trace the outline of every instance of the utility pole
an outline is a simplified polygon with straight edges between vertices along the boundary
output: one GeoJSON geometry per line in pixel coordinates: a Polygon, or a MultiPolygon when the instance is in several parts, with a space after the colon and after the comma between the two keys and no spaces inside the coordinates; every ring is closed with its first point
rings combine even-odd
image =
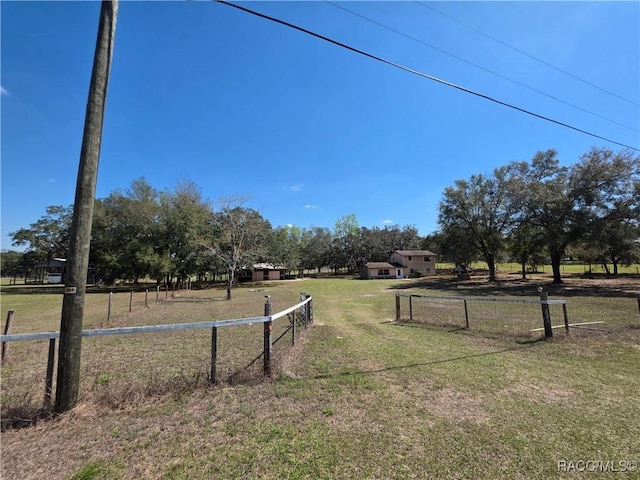
{"type": "Polygon", "coordinates": [[[112,57],[118,6],[118,0],[104,0],[101,5],[98,33],[87,105],[77,180],[73,216],[70,231],[70,238],[60,330],[55,411],[61,413],[74,407],[77,402],[80,376],[81,346],[81,336],[93,214],[106,96],[112,57]]]}

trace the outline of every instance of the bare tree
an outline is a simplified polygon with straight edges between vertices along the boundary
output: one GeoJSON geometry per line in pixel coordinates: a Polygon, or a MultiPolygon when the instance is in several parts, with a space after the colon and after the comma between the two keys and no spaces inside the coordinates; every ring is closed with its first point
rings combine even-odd
{"type": "Polygon", "coordinates": [[[254,262],[265,253],[265,247],[271,231],[271,225],[255,210],[243,207],[244,199],[225,199],[217,212],[213,214],[214,238],[208,241],[201,241],[200,245],[222,262],[225,266],[227,271],[227,300],[231,300],[231,288],[236,283],[237,275],[242,268],[251,268],[254,262]]]}

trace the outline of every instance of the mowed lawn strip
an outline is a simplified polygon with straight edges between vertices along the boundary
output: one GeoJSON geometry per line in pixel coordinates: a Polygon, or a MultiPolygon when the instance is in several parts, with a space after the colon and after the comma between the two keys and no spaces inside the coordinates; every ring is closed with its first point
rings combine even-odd
{"type": "MultiPolygon", "coordinates": [[[[551,342],[516,343],[512,339],[489,338],[474,333],[394,323],[396,281],[359,281],[340,278],[273,283],[262,292],[240,287],[231,303],[215,300],[223,293],[213,290],[200,293],[217,307],[259,310],[265,293],[283,308],[296,302],[301,289],[314,295],[316,321],[282,363],[280,377],[271,381],[196,389],[127,402],[117,408],[88,400],[61,418],[2,433],[2,477],[13,478],[105,478],[578,478],[585,473],[558,472],[558,461],[598,460],[631,461],[639,459],[640,418],[638,330],[565,339],[559,335],[551,342]]],[[[206,302],[183,302],[180,315],[198,317],[206,302]]],[[[164,305],[152,310],[158,313],[174,311],[164,305]]]]}

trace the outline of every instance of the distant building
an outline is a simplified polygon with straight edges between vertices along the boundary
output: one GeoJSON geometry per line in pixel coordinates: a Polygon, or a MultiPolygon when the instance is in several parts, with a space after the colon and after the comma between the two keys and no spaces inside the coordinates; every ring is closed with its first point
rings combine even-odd
{"type": "Polygon", "coordinates": [[[42,284],[47,283],[53,284],[64,283],[64,275],[66,271],[66,259],[60,258],[55,258],[36,264],[34,268],[34,282],[42,284]]]}
{"type": "Polygon", "coordinates": [[[241,271],[239,278],[240,281],[253,281],[284,280],[286,275],[287,268],[283,266],[267,263],[257,263],[250,269],[246,268],[241,271]]]}
{"type": "Polygon", "coordinates": [[[433,275],[436,275],[436,254],[427,250],[398,250],[391,254],[388,262],[368,262],[364,264],[361,273],[362,278],[371,279],[398,278],[406,278],[433,275]]]}

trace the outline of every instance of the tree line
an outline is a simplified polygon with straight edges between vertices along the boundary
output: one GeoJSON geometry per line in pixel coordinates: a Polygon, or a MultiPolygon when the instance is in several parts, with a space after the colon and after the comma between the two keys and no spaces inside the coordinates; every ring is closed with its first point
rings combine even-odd
{"type": "Polygon", "coordinates": [[[530,161],[512,162],[495,170],[489,175],[472,175],[469,179],[456,181],[454,185],[446,188],[439,206],[439,231],[433,240],[442,247],[439,253],[461,263],[481,257],[488,265],[490,280],[495,280],[495,265],[500,258],[509,257],[520,263],[524,277],[528,264],[537,265],[551,262],[554,283],[561,283],[561,262],[568,256],[590,264],[602,264],[607,273],[618,275],[618,265],[628,265],[640,261],[640,158],[629,151],[616,152],[603,148],[594,148],[580,157],[578,162],[569,166],[562,166],[555,149],[538,152],[530,161]]]}
{"type": "MultiPolygon", "coordinates": [[[[172,191],[158,191],[143,178],[134,180],[126,191],[116,190],[95,202],[90,258],[92,275],[110,284],[120,279],[134,282],[148,278],[167,283],[193,277],[199,280],[225,278],[228,285],[228,296],[240,270],[259,262],[285,266],[291,272],[329,268],[354,274],[364,261],[385,261],[394,250],[428,249],[437,253],[439,260],[458,264],[484,260],[488,266],[490,280],[495,280],[497,261],[514,261],[521,264],[523,278],[528,269],[549,262],[552,266],[554,282],[561,282],[560,263],[568,256],[589,264],[601,263],[608,273],[618,274],[618,265],[627,265],[640,261],[640,158],[627,151],[617,152],[593,148],[572,165],[562,166],[555,150],[540,151],[529,161],[512,162],[496,169],[490,174],[475,174],[446,188],[439,206],[438,231],[421,238],[415,226],[361,227],[354,213],[336,220],[333,229],[315,226],[304,228],[290,225],[275,227],[256,210],[245,207],[246,198],[221,199],[215,205],[203,197],[197,185],[189,181],[178,184],[172,191]]],[[[26,247],[24,252],[3,252],[2,272],[6,276],[27,276],[38,262],[58,257],[66,258],[72,207],[50,206],[37,222],[10,234],[14,245],[26,247]]]]}
{"type": "MultiPolygon", "coordinates": [[[[119,280],[135,282],[148,278],[168,283],[194,277],[200,280],[227,279],[228,296],[240,270],[262,262],[284,267],[292,273],[330,268],[336,271],[356,272],[362,259],[383,260],[395,249],[420,247],[420,238],[414,226],[376,228],[360,227],[357,217],[353,213],[337,220],[333,230],[323,227],[300,228],[292,225],[274,227],[256,210],[244,206],[247,199],[239,197],[219,200],[215,206],[203,197],[197,185],[189,181],[178,184],[172,191],[157,191],[143,177],[133,181],[126,191],[117,190],[95,202],[90,255],[90,269],[93,276],[109,284],[119,280]]],[[[29,226],[10,233],[13,245],[25,247],[25,252],[3,252],[3,274],[13,276],[27,276],[39,262],[55,258],[66,258],[73,207],[50,206],[43,217],[29,226]]]]}

